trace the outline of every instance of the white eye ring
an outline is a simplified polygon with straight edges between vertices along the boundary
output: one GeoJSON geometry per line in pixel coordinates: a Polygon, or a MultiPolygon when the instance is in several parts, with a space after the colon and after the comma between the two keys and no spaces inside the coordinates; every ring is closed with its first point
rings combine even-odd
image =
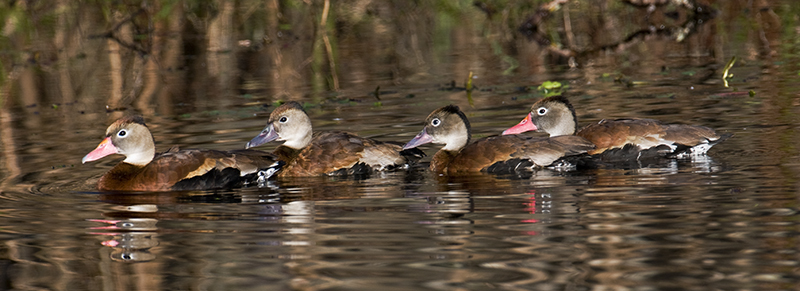
{"type": "Polygon", "coordinates": [[[117,134],[118,137],[123,138],[127,136],[127,131],[123,129],[124,130],[120,130],[117,134]]]}
{"type": "Polygon", "coordinates": [[[279,121],[280,123],[284,123],[288,121],[288,118],[285,116],[284,116],[280,118],[279,121]]]}
{"type": "Polygon", "coordinates": [[[434,118],[433,120],[432,118],[431,125],[433,125],[434,127],[438,127],[441,123],[440,119],[436,118],[434,118]]]}
{"type": "Polygon", "coordinates": [[[548,112],[547,108],[543,107],[539,107],[541,108],[537,109],[537,114],[540,115],[544,115],[548,112]]]}

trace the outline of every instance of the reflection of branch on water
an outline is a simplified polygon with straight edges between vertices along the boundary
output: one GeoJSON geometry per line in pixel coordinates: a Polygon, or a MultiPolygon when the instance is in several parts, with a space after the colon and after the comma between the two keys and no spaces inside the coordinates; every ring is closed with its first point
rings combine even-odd
{"type": "Polygon", "coordinates": [[[619,42],[583,51],[579,51],[569,48],[561,48],[553,43],[546,33],[539,28],[561,5],[566,4],[567,0],[556,0],[540,6],[538,10],[519,26],[518,30],[530,40],[548,48],[551,53],[569,57],[607,51],[621,51],[634,44],[644,40],[649,36],[661,36],[673,38],[676,42],[680,42],[690,35],[696,32],[698,27],[706,21],[716,16],[716,11],[710,7],[696,3],[692,0],[619,0],[627,4],[638,7],[648,7],[648,14],[657,7],[672,4],[687,9],[690,13],[688,19],[680,26],[662,26],[658,28],[652,26],[632,33],[619,42]]]}
{"type": "Polygon", "coordinates": [[[141,46],[134,43],[129,43],[123,40],[117,36],[117,32],[121,29],[124,24],[131,23],[135,26],[134,19],[141,14],[146,12],[145,8],[140,8],[140,9],[130,14],[127,18],[123,19],[116,24],[110,29],[103,33],[91,35],[90,34],[89,39],[104,38],[112,40],[122,46],[138,53],[142,57],[150,53],[148,50],[141,46]]]}
{"type": "Polygon", "coordinates": [[[338,76],[336,70],[336,62],[334,58],[333,51],[328,35],[327,23],[327,19],[330,8],[330,0],[325,0],[323,4],[323,10],[321,20],[319,26],[320,34],[325,48],[328,61],[331,72],[330,72],[332,84],[332,89],[335,91],[339,90],[339,85],[338,76]]]}

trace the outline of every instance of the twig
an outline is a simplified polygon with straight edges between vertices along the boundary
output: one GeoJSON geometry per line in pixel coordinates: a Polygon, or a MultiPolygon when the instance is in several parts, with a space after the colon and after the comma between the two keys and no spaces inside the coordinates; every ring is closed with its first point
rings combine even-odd
{"type": "Polygon", "coordinates": [[[329,12],[330,4],[330,0],[325,0],[324,2],[323,11],[320,23],[320,27],[322,32],[322,38],[325,45],[326,51],[331,72],[332,84],[335,91],[339,91],[339,87],[338,76],[336,70],[335,60],[333,54],[333,49],[328,37],[327,26],[327,17],[329,12]]]}
{"type": "Polygon", "coordinates": [[[129,22],[132,23],[134,18],[141,14],[146,12],[145,8],[141,8],[124,19],[120,21],[107,31],[103,33],[89,35],[88,38],[90,39],[103,38],[110,39],[116,42],[121,45],[121,46],[136,52],[142,57],[149,54],[149,51],[135,44],[126,42],[117,37],[115,33],[125,24],[129,22]]]}

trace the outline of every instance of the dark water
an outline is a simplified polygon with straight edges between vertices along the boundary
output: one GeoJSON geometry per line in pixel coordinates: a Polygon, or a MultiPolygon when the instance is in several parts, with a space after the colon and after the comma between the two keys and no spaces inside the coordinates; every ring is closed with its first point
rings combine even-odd
{"type": "MultiPolygon", "coordinates": [[[[576,2],[553,14],[541,31],[568,40],[563,19],[571,18],[576,57],[571,60],[525,37],[515,28],[533,10],[504,8],[489,20],[481,10],[465,2],[454,17],[446,7],[409,7],[405,4],[353,1],[353,12],[365,5],[369,20],[342,20],[334,33],[338,72],[335,79],[325,63],[324,44],[314,51],[304,12],[322,10],[321,4],[284,8],[281,25],[292,24],[292,37],[266,43],[263,50],[237,47],[235,53],[204,53],[207,36],[182,36],[178,70],[166,68],[171,59],[165,51],[156,78],[150,80],[141,57],[123,49],[123,100],[115,102],[106,40],[86,37],[111,26],[95,17],[73,17],[100,9],[81,4],[67,9],[64,31],[41,29],[29,34],[29,47],[24,47],[18,34],[10,54],[24,57],[5,59],[1,135],[3,152],[0,190],[0,290],[666,290],[796,290],[800,275],[798,208],[800,79],[799,11],[793,1],[729,1],[712,5],[718,14],[695,25],[682,42],[673,34],[653,34],[622,41],[650,23],[676,29],[684,26],[685,11],[670,5],[651,14],[615,1],[576,2]],[[316,130],[347,130],[382,140],[408,142],[420,129],[429,111],[447,104],[459,105],[471,120],[474,137],[496,134],[518,122],[543,93],[536,88],[546,80],[561,82],[577,110],[581,125],[605,118],[646,117],[669,122],[704,125],[735,136],[711,149],[708,157],[626,169],[567,172],[538,171],[531,177],[496,176],[434,177],[422,166],[407,172],[378,174],[363,180],[330,177],[287,179],[230,191],[124,194],[95,192],[96,179],[121,159],[117,157],[80,165],[80,159],[98,144],[108,123],[130,110],[144,114],[161,151],[173,146],[237,150],[261,130],[276,100],[305,101],[316,130]],[[733,55],[737,60],[728,89],[723,85],[722,70],[733,55]],[[477,76],[471,102],[462,88],[470,70],[477,76]],[[64,50],[48,43],[61,32],[68,36],[64,50]],[[152,100],[140,102],[148,84],[157,84],[152,100]],[[664,16],[675,11],[682,12],[677,20],[664,16]],[[218,61],[219,71],[210,70],[212,60],[218,61]]],[[[235,8],[235,40],[249,39],[258,10],[244,1],[235,8]]],[[[174,11],[196,30],[199,13],[188,5],[174,11]]],[[[422,147],[431,156],[439,147],[422,147]]],[[[340,18],[347,11],[334,4],[340,18]]],[[[28,7],[36,17],[42,7],[28,7]]]]}

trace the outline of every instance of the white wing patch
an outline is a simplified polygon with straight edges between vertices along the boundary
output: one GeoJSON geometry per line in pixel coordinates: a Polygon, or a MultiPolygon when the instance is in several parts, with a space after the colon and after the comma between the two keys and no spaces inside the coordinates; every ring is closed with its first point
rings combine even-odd
{"type": "Polygon", "coordinates": [[[687,158],[694,158],[699,157],[705,155],[708,151],[713,145],[711,144],[707,141],[704,142],[699,144],[693,147],[688,151],[682,153],[678,155],[676,155],[676,158],[682,159],[687,158]]]}
{"type": "Polygon", "coordinates": [[[547,167],[549,168],[556,171],[563,172],[573,171],[577,169],[576,165],[563,160],[560,160],[547,167]]]}
{"type": "MultiPolygon", "coordinates": [[[[678,147],[674,141],[663,139],[659,134],[651,134],[641,137],[629,137],[627,143],[638,144],[639,150],[644,150],[661,145],[668,146],[673,153],[678,147]]],[[[692,147],[687,151],[674,156],[680,159],[700,156],[705,155],[712,146],[707,139],[703,141],[703,142],[692,147]]]]}
{"type": "Polygon", "coordinates": [[[650,134],[643,136],[629,136],[626,143],[638,145],[639,150],[644,150],[662,145],[665,145],[671,148],[673,152],[677,147],[673,141],[663,139],[660,134],[650,134]]]}

